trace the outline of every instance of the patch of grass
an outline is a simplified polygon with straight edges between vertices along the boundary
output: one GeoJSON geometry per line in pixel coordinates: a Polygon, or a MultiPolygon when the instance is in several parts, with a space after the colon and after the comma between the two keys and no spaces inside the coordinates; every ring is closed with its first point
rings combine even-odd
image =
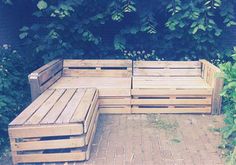
{"type": "Polygon", "coordinates": [[[176,138],[175,138],[171,139],[172,144],[173,143],[176,143],[177,144],[181,142],[181,140],[176,138]]]}
{"type": "Polygon", "coordinates": [[[213,127],[207,129],[211,132],[216,132],[220,133],[221,129],[219,128],[211,128],[213,127]]]}
{"type": "Polygon", "coordinates": [[[178,127],[179,126],[177,121],[169,121],[165,119],[162,119],[159,115],[155,115],[151,114],[148,117],[149,121],[155,126],[160,129],[162,129],[170,132],[174,131],[175,132],[178,127]]]}

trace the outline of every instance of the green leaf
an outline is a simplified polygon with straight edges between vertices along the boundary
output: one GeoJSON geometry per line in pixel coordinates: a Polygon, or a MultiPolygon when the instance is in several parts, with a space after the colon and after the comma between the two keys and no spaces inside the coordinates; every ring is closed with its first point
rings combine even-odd
{"type": "Polygon", "coordinates": [[[199,28],[198,26],[197,26],[193,29],[192,34],[196,34],[199,28]]]}
{"type": "Polygon", "coordinates": [[[23,39],[28,36],[28,33],[26,32],[22,32],[24,33],[20,33],[19,36],[20,39],[23,39]]]}
{"type": "Polygon", "coordinates": [[[46,9],[48,5],[47,4],[44,0],[40,0],[37,4],[38,9],[41,10],[46,9]]]}
{"type": "Polygon", "coordinates": [[[25,26],[24,26],[19,30],[21,31],[25,31],[29,30],[29,27],[25,26]]]}

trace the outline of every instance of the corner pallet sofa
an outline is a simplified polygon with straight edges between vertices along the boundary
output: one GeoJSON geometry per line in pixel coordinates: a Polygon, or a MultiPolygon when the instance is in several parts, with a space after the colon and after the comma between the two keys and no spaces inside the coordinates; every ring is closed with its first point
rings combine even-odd
{"type": "Polygon", "coordinates": [[[220,69],[205,60],[195,61],[141,61],[121,60],[55,60],[37,70],[29,75],[29,80],[33,100],[47,89],[72,88],[96,88],[99,90],[100,112],[103,113],[185,113],[220,113],[221,99],[219,95],[223,85],[223,80],[216,76],[221,73],[220,69]]]}
{"type": "Polygon", "coordinates": [[[35,71],[29,75],[29,80],[31,89],[32,103],[18,116],[9,125],[9,133],[11,144],[12,155],[14,164],[24,163],[65,162],[81,161],[88,160],[93,137],[95,133],[97,120],[99,113],[109,114],[155,113],[212,113],[216,114],[220,113],[221,105],[221,98],[219,94],[223,85],[223,80],[216,76],[221,73],[220,69],[205,60],[195,61],[176,62],[172,61],[141,61],[121,60],[54,60],[35,71]]]}

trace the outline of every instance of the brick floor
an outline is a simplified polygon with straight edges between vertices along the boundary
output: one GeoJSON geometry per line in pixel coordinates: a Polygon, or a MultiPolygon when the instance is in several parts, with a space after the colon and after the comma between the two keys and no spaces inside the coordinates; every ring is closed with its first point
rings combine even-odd
{"type": "Polygon", "coordinates": [[[225,163],[221,157],[220,151],[217,147],[220,143],[220,134],[213,129],[223,127],[223,116],[199,115],[184,115],[162,114],[160,115],[100,115],[97,130],[92,148],[91,158],[89,161],[77,164],[92,165],[123,165],[121,164],[128,165],[132,164],[135,165],[184,165],[220,165],[225,163]]]}
{"type": "MultiPolygon", "coordinates": [[[[91,151],[91,156],[89,161],[78,163],[61,163],[61,165],[223,165],[224,161],[221,155],[221,151],[217,148],[221,141],[219,132],[214,131],[214,129],[223,127],[223,116],[199,115],[164,114],[157,115],[100,115],[97,129],[91,151]]],[[[54,163],[48,163],[45,165],[59,165],[54,163]]]]}

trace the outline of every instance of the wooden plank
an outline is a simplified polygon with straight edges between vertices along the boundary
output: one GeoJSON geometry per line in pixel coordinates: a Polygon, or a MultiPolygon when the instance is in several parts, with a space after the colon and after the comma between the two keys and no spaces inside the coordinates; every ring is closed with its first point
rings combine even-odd
{"type": "Polygon", "coordinates": [[[133,62],[134,68],[199,68],[201,67],[201,63],[198,61],[135,61],[133,62]]]}
{"type": "Polygon", "coordinates": [[[126,107],[121,107],[117,108],[115,107],[111,108],[113,107],[109,108],[101,108],[103,107],[99,108],[100,113],[103,114],[131,114],[131,106],[124,106],[126,107]]]}
{"type": "Polygon", "coordinates": [[[93,69],[95,70],[87,69],[68,69],[64,68],[63,72],[63,76],[69,76],[67,77],[75,76],[80,77],[78,76],[85,77],[101,77],[99,76],[104,77],[130,77],[132,76],[132,72],[129,70],[114,70],[116,69],[108,70],[97,70],[93,69]]]}
{"type": "Polygon", "coordinates": [[[106,89],[110,89],[111,91],[114,89],[130,89],[131,87],[131,78],[122,78],[104,77],[61,77],[53,86],[52,84],[51,89],[66,88],[89,88],[106,89]]]}
{"type": "Polygon", "coordinates": [[[55,75],[49,80],[44,84],[41,86],[40,87],[41,94],[43,92],[56,82],[57,80],[61,78],[62,72],[59,72],[55,75]]]}
{"type": "Polygon", "coordinates": [[[104,89],[99,89],[99,97],[109,96],[113,97],[111,96],[118,96],[116,97],[121,96],[131,96],[130,89],[108,89],[102,88],[104,89]]]}
{"type": "Polygon", "coordinates": [[[63,66],[66,67],[132,67],[132,61],[130,60],[64,60],[64,62],[63,66]]]}
{"type": "Polygon", "coordinates": [[[60,59],[55,59],[57,60],[54,60],[44,65],[36,70],[31,73],[33,74],[38,74],[46,70],[52,66],[53,65],[61,61],[60,59]]]}
{"type": "Polygon", "coordinates": [[[211,107],[206,107],[204,108],[132,108],[132,113],[146,113],[144,114],[153,113],[210,113],[211,111],[211,107]]]}
{"type": "Polygon", "coordinates": [[[201,76],[201,72],[200,68],[198,69],[192,68],[194,69],[134,69],[134,76],[168,76],[185,77],[192,76],[199,77],[201,76]]]}
{"type": "Polygon", "coordinates": [[[99,116],[98,114],[95,120],[94,126],[92,132],[92,133],[89,139],[86,139],[86,143],[88,143],[88,145],[86,153],[86,160],[87,160],[90,158],[90,154],[92,145],[96,130],[97,126],[96,126],[99,116]]]}
{"type": "Polygon", "coordinates": [[[80,104],[81,100],[84,95],[85,91],[85,89],[77,89],[75,93],[67,105],[64,109],[64,110],[58,118],[56,122],[58,124],[65,123],[69,123],[70,120],[79,104],[80,104]]]}
{"type": "Polygon", "coordinates": [[[85,93],[82,99],[81,100],[81,101],[74,113],[70,121],[71,123],[78,122],[84,122],[85,119],[89,109],[91,102],[92,101],[95,94],[96,90],[95,88],[89,88],[91,89],[86,89],[85,93]]]}
{"type": "Polygon", "coordinates": [[[215,79],[213,94],[212,97],[212,114],[220,114],[221,112],[221,110],[222,98],[220,94],[222,90],[224,85],[224,81],[223,78],[217,77],[215,79]]]}
{"type": "Polygon", "coordinates": [[[83,134],[83,125],[79,123],[75,124],[51,125],[44,125],[36,126],[38,125],[32,126],[9,127],[9,134],[11,137],[18,138],[27,138],[38,137],[57,136],[77,135],[79,135],[83,134]]]}
{"type": "Polygon", "coordinates": [[[55,75],[60,71],[61,71],[63,66],[61,65],[63,64],[62,61],[58,61],[58,62],[54,64],[45,70],[38,74],[40,75],[38,76],[39,82],[41,86],[43,84],[55,75]]]}
{"type": "Polygon", "coordinates": [[[58,118],[64,109],[67,105],[70,100],[76,91],[76,89],[67,89],[65,92],[59,99],[52,108],[46,115],[40,123],[42,124],[55,123],[55,122],[58,118]]]}
{"type": "Polygon", "coordinates": [[[85,150],[84,152],[80,151],[82,152],[68,153],[58,153],[40,154],[33,154],[17,155],[16,157],[16,161],[19,163],[27,163],[44,162],[58,162],[75,161],[80,161],[85,160],[85,150]]]}
{"type": "Polygon", "coordinates": [[[133,77],[133,88],[172,88],[188,89],[189,88],[210,88],[210,87],[202,78],[198,77],[176,77],[137,77],[133,77]]]}
{"type": "Polygon", "coordinates": [[[132,96],[173,96],[171,95],[178,96],[208,96],[212,95],[212,89],[210,88],[203,89],[199,88],[201,89],[187,89],[183,90],[173,89],[131,89],[131,92],[132,96]]]}
{"type": "Polygon", "coordinates": [[[15,142],[15,138],[11,137],[10,133],[9,135],[10,145],[11,149],[11,153],[12,161],[13,165],[17,164],[16,159],[17,153],[14,149],[12,144],[16,143],[15,142]]]}
{"type": "Polygon", "coordinates": [[[90,143],[92,143],[92,136],[95,132],[94,131],[96,130],[98,117],[99,117],[98,104],[97,103],[95,109],[96,109],[93,115],[87,131],[85,138],[85,144],[88,145],[90,143]]]}
{"type": "Polygon", "coordinates": [[[105,98],[101,98],[99,101],[101,106],[104,105],[130,105],[131,103],[131,98],[117,98],[119,99],[115,98],[111,98],[109,99],[105,98]]]}
{"type": "Polygon", "coordinates": [[[31,100],[34,101],[41,93],[40,85],[38,79],[38,77],[31,74],[31,75],[28,76],[28,80],[30,85],[31,96],[31,100]]]}
{"type": "Polygon", "coordinates": [[[72,148],[76,148],[85,146],[85,137],[83,136],[76,136],[75,138],[71,139],[66,139],[50,140],[38,141],[20,142],[16,143],[12,143],[12,151],[29,151],[38,150],[55,149],[61,149],[72,148]]]}
{"type": "Polygon", "coordinates": [[[88,129],[92,122],[94,122],[92,118],[94,114],[96,114],[98,110],[98,104],[99,106],[98,99],[98,92],[96,91],[95,95],[92,102],[91,103],[90,108],[89,106],[89,110],[86,116],[84,123],[84,131],[85,133],[89,130],[88,129]]]}
{"type": "Polygon", "coordinates": [[[180,105],[178,104],[185,105],[210,105],[211,103],[211,98],[206,98],[208,99],[132,99],[131,102],[132,105],[180,105]]]}
{"type": "Polygon", "coordinates": [[[59,99],[63,94],[65,91],[65,89],[57,89],[42,105],[26,122],[24,123],[27,125],[39,124],[39,123],[51,109],[54,105],[59,99]]]}
{"type": "Polygon", "coordinates": [[[32,103],[16,117],[9,125],[10,126],[19,125],[23,125],[27,120],[28,119],[35,113],[48,98],[53,94],[55,90],[48,90],[46,91],[41,95],[32,103]]]}

